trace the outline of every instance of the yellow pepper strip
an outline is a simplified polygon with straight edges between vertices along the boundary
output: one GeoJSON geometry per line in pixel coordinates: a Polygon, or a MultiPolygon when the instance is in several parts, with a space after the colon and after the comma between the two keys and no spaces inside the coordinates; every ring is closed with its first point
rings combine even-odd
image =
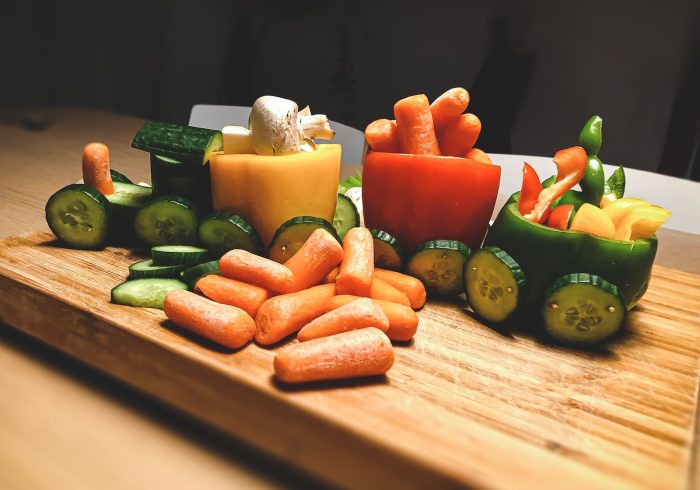
{"type": "Polygon", "coordinates": [[[649,204],[650,205],[632,208],[627,215],[616,224],[615,238],[621,240],[628,240],[647,239],[652,237],[662,225],[670,216],[671,212],[663,208],[649,204]]]}
{"type": "Polygon", "coordinates": [[[570,226],[569,230],[582,232],[605,238],[614,238],[615,234],[615,226],[611,218],[601,209],[596,206],[586,203],[581,206],[575,215],[570,226]]]}
{"type": "Polygon", "coordinates": [[[650,206],[650,203],[641,199],[624,197],[616,200],[603,208],[603,210],[612,220],[616,224],[624,219],[636,208],[650,206]]]}

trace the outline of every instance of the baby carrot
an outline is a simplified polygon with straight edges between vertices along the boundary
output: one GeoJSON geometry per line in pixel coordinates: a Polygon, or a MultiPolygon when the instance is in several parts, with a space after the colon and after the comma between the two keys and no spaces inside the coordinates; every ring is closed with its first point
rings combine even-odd
{"type": "Polygon", "coordinates": [[[437,131],[447,125],[450,121],[458,117],[463,114],[469,104],[470,98],[466,89],[459,87],[450,89],[434,100],[430,106],[434,126],[437,131]]]}
{"type": "Polygon", "coordinates": [[[489,164],[493,164],[493,162],[487,154],[481,150],[477,148],[471,148],[464,156],[465,158],[482,163],[489,164]]]}
{"type": "Polygon", "coordinates": [[[242,249],[235,249],[228,252],[220,259],[219,266],[222,275],[226,277],[262,287],[280,293],[285,293],[291,291],[294,285],[294,275],[289,268],[272,260],[258,256],[242,249]]]}
{"type": "Polygon", "coordinates": [[[338,274],[340,269],[340,267],[336,267],[327,274],[325,278],[325,283],[335,283],[338,274]]]}
{"type": "Polygon", "coordinates": [[[107,146],[101,143],[96,142],[88,144],[84,147],[82,161],[82,170],[84,183],[95,188],[101,193],[105,195],[113,194],[114,190],[110,170],[109,150],[107,146]]]}
{"type": "Polygon", "coordinates": [[[188,291],[184,290],[174,290],[167,294],[164,301],[164,313],[175,324],[230,349],[236,349],[248,343],[253,337],[256,328],[253,319],[243,310],[233,306],[220,304],[188,291]]]}
{"type": "Polygon", "coordinates": [[[392,152],[397,153],[401,151],[400,147],[396,122],[388,119],[379,119],[369,124],[365,131],[365,138],[368,144],[373,151],[384,152],[392,152]]]}
{"type": "Polygon", "coordinates": [[[426,298],[426,291],[425,287],[421,281],[411,276],[394,271],[376,268],[374,271],[374,278],[377,278],[387,283],[406,294],[410,302],[410,306],[415,309],[421,308],[425,304],[426,298]]]}
{"type": "Polygon", "coordinates": [[[374,268],[374,251],[373,238],[369,230],[364,227],[354,227],[347,232],[343,240],[343,248],[344,256],[336,281],[337,294],[354,294],[360,296],[369,296],[374,268]]]}
{"type": "Polygon", "coordinates": [[[468,113],[462,115],[450,122],[438,132],[438,138],[440,147],[443,155],[462,157],[474,146],[480,134],[481,128],[481,123],[476,115],[468,113]]]}
{"type": "Polygon", "coordinates": [[[307,240],[292,257],[288,259],[284,265],[291,271],[294,277],[294,284],[290,292],[305,289],[320,283],[328,273],[334,269],[343,259],[344,253],[343,249],[336,239],[326,230],[319,228],[314,230],[307,240]]]}
{"type": "Polygon", "coordinates": [[[218,303],[234,306],[242,309],[252,317],[255,317],[259,308],[270,296],[270,292],[263,288],[214,274],[202,277],[196,284],[194,289],[200,292],[210,299],[218,303]]]}
{"type": "MultiPolygon", "coordinates": [[[[411,339],[415,334],[417,330],[419,319],[417,315],[410,307],[388,301],[373,299],[371,301],[381,307],[389,321],[389,329],[385,332],[390,340],[399,341],[406,341],[411,339]]],[[[331,311],[356,300],[360,297],[349,295],[336,295],[327,303],[327,310],[331,311]]]]}
{"type": "Polygon", "coordinates": [[[393,366],[394,356],[392,346],[388,338],[381,330],[374,328],[364,328],[312,340],[287,346],[279,351],[274,360],[274,367],[277,378],[286,383],[300,383],[313,381],[343,379],[385,374],[393,366]]]}
{"type": "Polygon", "coordinates": [[[394,106],[396,121],[401,152],[405,153],[427,155],[441,155],[436,136],[431,114],[430,105],[426,96],[422,94],[405,98],[397,102],[394,106]]]}
{"type": "Polygon", "coordinates": [[[388,283],[378,278],[374,277],[372,281],[369,296],[370,298],[384,300],[404,305],[410,308],[411,304],[410,301],[405,293],[397,289],[388,283]]]}
{"type": "Polygon", "coordinates": [[[325,313],[327,303],[335,293],[335,284],[326,284],[317,286],[297,292],[276,296],[269,299],[262,305],[258,311],[255,321],[257,329],[255,335],[255,340],[262,345],[270,345],[297,331],[312,320],[325,313]]]}
{"type": "Polygon", "coordinates": [[[360,298],[332,311],[327,312],[313,320],[301,329],[296,337],[302,342],[347,331],[370,327],[374,327],[386,332],[389,328],[389,320],[381,307],[368,298],[360,298]]]}

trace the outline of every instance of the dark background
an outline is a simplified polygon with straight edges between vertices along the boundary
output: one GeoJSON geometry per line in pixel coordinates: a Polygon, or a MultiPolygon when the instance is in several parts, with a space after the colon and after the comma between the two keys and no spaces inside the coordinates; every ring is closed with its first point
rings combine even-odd
{"type": "Polygon", "coordinates": [[[663,2],[601,1],[478,2],[470,1],[278,1],[244,2],[207,0],[194,2],[122,1],[12,2],[4,5],[0,21],[0,115],[9,122],[20,109],[81,105],[186,124],[192,104],[203,103],[250,105],[259,95],[272,94],[291,98],[333,119],[362,129],[373,119],[391,116],[393,102],[401,97],[424,92],[432,99],[452,86],[465,86],[473,98],[468,110],[480,116],[484,127],[478,146],[489,152],[552,155],[557,149],[574,144],[581,125],[594,112],[603,116],[605,141],[601,155],[604,162],[700,180],[700,38],[700,2],[689,0],[663,2]]]}

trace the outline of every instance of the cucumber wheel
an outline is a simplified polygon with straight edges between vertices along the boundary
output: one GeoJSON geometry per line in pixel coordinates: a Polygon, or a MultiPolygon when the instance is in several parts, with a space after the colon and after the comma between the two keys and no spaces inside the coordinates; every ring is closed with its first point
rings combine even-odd
{"type": "Polygon", "coordinates": [[[177,277],[179,273],[183,271],[186,267],[185,265],[154,265],[152,258],[134,263],[129,266],[129,279],[146,278],[173,278],[177,277]]]}
{"type": "Polygon", "coordinates": [[[488,246],[475,251],[464,265],[464,287],[467,299],[473,310],[486,321],[494,323],[501,323],[510,319],[517,310],[527,284],[525,276],[521,268],[516,261],[500,248],[488,246]]]}
{"type": "Polygon", "coordinates": [[[151,254],[153,260],[153,264],[157,266],[178,265],[191,265],[199,263],[204,260],[208,253],[206,249],[200,247],[184,245],[164,245],[160,246],[152,247],[151,254]]]}
{"type": "Polygon", "coordinates": [[[340,242],[340,239],[332,225],[327,221],[320,218],[308,216],[300,216],[291,219],[282,224],[276,231],[271,242],[268,253],[269,258],[278,262],[283,263],[295,254],[313,232],[318,228],[322,228],[329,232],[340,242]]]}
{"type": "Polygon", "coordinates": [[[203,277],[212,274],[217,274],[220,272],[218,259],[197,265],[186,269],[180,273],[181,280],[187,284],[190,289],[194,289],[196,282],[203,277]]]}
{"type": "Polygon", "coordinates": [[[462,282],[464,264],[470,254],[470,248],[461,242],[454,240],[434,240],[420,244],[413,252],[408,260],[406,268],[409,274],[421,280],[424,284],[428,293],[435,296],[451,296],[460,293],[464,287],[462,282]]]}
{"type": "Polygon", "coordinates": [[[373,236],[374,254],[374,265],[377,267],[392,270],[400,270],[402,266],[402,259],[403,251],[397,239],[388,233],[375,229],[371,229],[370,232],[373,236]]]}
{"type": "Polygon", "coordinates": [[[163,308],[164,301],[165,297],[170,291],[180,289],[187,289],[187,285],[179,280],[173,279],[151,278],[146,278],[142,279],[136,279],[127,281],[117,286],[111,290],[111,303],[139,307],[163,308]]]}
{"type": "Polygon", "coordinates": [[[52,232],[65,244],[71,247],[81,249],[98,249],[103,247],[107,237],[110,206],[106,198],[98,191],[92,187],[81,184],[71,184],[61,189],[52,195],[48,201],[45,208],[46,220],[52,232]]]}
{"type": "Polygon", "coordinates": [[[350,229],[360,226],[360,216],[356,206],[350,198],[342,194],[338,194],[336,208],[333,220],[333,226],[341,240],[350,229]]]}
{"type": "Polygon", "coordinates": [[[263,248],[261,240],[255,229],[242,218],[240,216],[226,212],[215,212],[202,219],[198,231],[200,242],[217,256],[220,257],[230,250],[235,249],[243,249],[255,254],[260,254],[263,248]]]}
{"type": "Polygon", "coordinates": [[[576,273],[563,276],[556,280],[545,293],[542,314],[545,331],[554,339],[562,343],[576,345],[593,345],[603,341],[617,332],[622,326],[626,311],[626,307],[618,289],[615,285],[598,276],[585,273],[576,273]]]}
{"type": "Polygon", "coordinates": [[[197,233],[198,221],[196,208],[189,200],[176,196],[169,195],[155,198],[138,211],[134,221],[134,228],[139,239],[151,246],[175,244],[184,245],[194,244],[197,240],[197,233]]]}

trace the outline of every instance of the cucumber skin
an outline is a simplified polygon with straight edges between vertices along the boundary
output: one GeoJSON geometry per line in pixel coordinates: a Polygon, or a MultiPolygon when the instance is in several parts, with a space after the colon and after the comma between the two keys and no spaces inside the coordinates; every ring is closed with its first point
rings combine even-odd
{"type": "Polygon", "coordinates": [[[148,259],[129,265],[129,279],[150,278],[177,278],[180,273],[188,266],[184,265],[172,265],[156,266],[151,270],[147,270],[136,268],[137,264],[142,264],[146,262],[152,262],[152,259],[148,259]]]}
{"type": "Polygon", "coordinates": [[[180,279],[187,284],[189,289],[193,290],[198,280],[205,276],[212,274],[220,274],[219,264],[219,260],[214,260],[212,261],[206,262],[186,269],[180,273],[180,279]]]}
{"type": "Polygon", "coordinates": [[[218,211],[211,213],[200,220],[198,228],[198,233],[199,241],[214,253],[222,255],[229,251],[218,248],[215,243],[209,243],[203,232],[203,228],[209,220],[218,221],[226,221],[240,229],[243,233],[249,237],[252,243],[252,249],[248,251],[257,255],[261,255],[264,248],[260,237],[255,228],[240,216],[229,212],[218,211]]]}
{"type": "Polygon", "coordinates": [[[268,248],[267,253],[267,257],[273,259],[273,251],[277,246],[283,235],[292,227],[300,225],[316,225],[317,228],[322,228],[329,232],[342,246],[342,240],[341,240],[332,224],[321,218],[310,216],[299,216],[290,219],[282,224],[275,232],[268,248]]]}
{"type": "Polygon", "coordinates": [[[198,247],[192,247],[192,250],[188,251],[172,251],[162,250],[163,247],[169,247],[168,245],[152,247],[151,252],[153,263],[157,266],[188,266],[195,265],[204,261],[208,255],[208,251],[206,249],[198,247]]]}
{"type": "Polygon", "coordinates": [[[212,149],[215,151],[221,150],[223,139],[221,131],[178,125],[162,122],[148,121],[135,136],[132,142],[132,147],[180,161],[203,164],[207,163],[205,156],[213,139],[218,138],[221,143],[220,147],[212,149]]]}
{"type": "Polygon", "coordinates": [[[179,196],[169,195],[165,195],[154,198],[138,211],[133,224],[134,232],[140,241],[150,246],[169,245],[194,245],[197,241],[197,230],[199,225],[197,208],[192,202],[179,196]],[[182,207],[187,211],[193,213],[195,220],[194,229],[191,234],[192,236],[185,241],[175,243],[165,242],[154,242],[149,240],[139,232],[138,219],[141,213],[146,212],[149,207],[156,205],[161,202],[174,204],[182,207]]]}
{"type": "Polygon", "coordinates": [[[338,193],[337,202],[335,214],[333,220],[333,226],[341,241],[345,235],[351,228],[360,226],[360,217],[359,212],[353,201],[348,197],[343,194],[338,193]],[[338,216],[338,211],[342,211],[341,202],[345,203],[345,206],[350,206],[350,210],[354,213],[352,226],[350,226],[346,229],[339,229],[335,227],[336,216],[338,216]]]}
{"type": "Polygon", "coordinates": [[[45,206],[45,217],[48,225],[54,235],[65,245],[72,248],[90,250],[98,250],[104,248],[109,236],[109,226],[111,210],[111,206],[105,197],[93,187],[82,184],[70,184],[55,192],[48,200],[45,206]],[[105,212],[105,231],[100,240],[90,247],[79,246],[74,243],[67,242],[64,238],[60,237],[49,215],[49,208],[59,194],[66,191],[82,192],[87,194],[101,205],[105,212]]]}
{"type": "MultiPolygon", "coordinates": [[[[375,229],[370,229],[370,234],[372,235],[373,239],[384,243],[393,249],[397,256],[399,265],[395,270],[400,270],[403,264],[404,260],[404,255],[403,250],[397,239],[390,234],[381,230],[375,229]]],[[[377,266],[381,266],[382,265],[374,264],[377,266]]]]}

